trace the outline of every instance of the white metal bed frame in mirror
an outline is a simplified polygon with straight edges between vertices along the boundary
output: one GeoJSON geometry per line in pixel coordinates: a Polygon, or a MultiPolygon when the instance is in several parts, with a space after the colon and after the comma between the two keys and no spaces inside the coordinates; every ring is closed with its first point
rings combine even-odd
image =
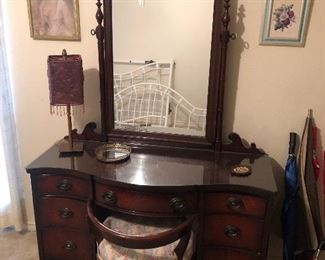
{"type": "Polygon", "coordinates": [[[140,8],[136,1],[126,1],[112,0],[113,51],[114,55],[113,67],[114,115],[114,129],[121,130],[164,133],[197,136],[201,137],[206,135],[208,88],[209,80],[210,48],[212,31],[213,9],[213,0],[202,1],[198,0],[186,1],[186,5],[174,0],[162,1],[147,0],[144,8],[140,8]]]}
{"type": "Polygon", "coordinates": [[[207,110],[203,108],[199,108],[190,103],[187,99],[178,92],[172,88],[173,84],[173,76],[175,65],[173,60],[169,62],[137,61],[115,61],[114,64],[137,65],[142,65],[142,66],[130,71],[114,74],[114,90],[115,112],[115,127],[119,129],[124,129],[142,131],[153,131],[194,135],[202,136],[205,132],[206,114],[207,110]]]}

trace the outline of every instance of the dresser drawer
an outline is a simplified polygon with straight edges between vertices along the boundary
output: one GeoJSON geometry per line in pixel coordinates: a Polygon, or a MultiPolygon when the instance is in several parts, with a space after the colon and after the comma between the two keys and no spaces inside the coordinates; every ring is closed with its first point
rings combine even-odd
{"type": "Polygon", "coordinates": [[[235,194],[231,193],[208,193],[203,196],[205,196],[204,203],[205,211],[209,213],[233,213],[254,216],[264,218],[266,211],[266,200],[256,197],[248,195],[235,194]]]}
{"type": "Polygon", "coordinates": [[[43,247],[43,251],[44,259],[49,260],[86,260],[93,260],[94,250],[92,245],[92,241],[88,233],[75,232],[64,229],[49,229],[41,231],[41,235],[43,247]]]}
{"type": "Polygon", "coordinates": [[[214,260],[218,259],[223,260],[259,260],[260,258],[260,256],[244,252],[240,252],[233,249],[221,249],[219,250],[208,249],[204,250],[204,260],[214,260]]]}
{"type": "Polygon", "coordinates": [[[33,176],[33,184],[36,189],[38,194],[65,195],[77,196],[83,199],[87,199],[91,192],[91,185],[90,181],[87,181],[76,177],[72,177],[67,175],[48,175],[44,174],[44,175],[33,176]]]}
{"type": "Polygon", "coordinates": [[[124,189],[108,186],[101,184],[95,184],[95,197],[96,201],[111,207],[113,207],[124,210],[137,211],[141,212],[156,213],[183,213],[194,212],[196,209],[197,200],[195,194],[186,192],[187,193],[167,193],[145,192],[141,192],[124,189]]]}
{"type": "Polygon", "coordinates": [[[72,199],[64,198],[55,198],[53,197],[49,198],[45,197],[41,197],[38,201],[38,223],[41,227],[48,226],[62,226],[80,229],[86,230],[87,226],[86,211],[86,203],[81,201],[72,199]]]}
{"type": "Polygon", "coordinates": [[[211,215],[205,216],[204,223],[204,240],[206,245],[222,246],[226,246],[238,248],[252,251],[257,253],[261,250],[263,234],[263,226],[264,222],[254,218],[236,215],[224,214],[220,214],[216,215],[211,215]]]}

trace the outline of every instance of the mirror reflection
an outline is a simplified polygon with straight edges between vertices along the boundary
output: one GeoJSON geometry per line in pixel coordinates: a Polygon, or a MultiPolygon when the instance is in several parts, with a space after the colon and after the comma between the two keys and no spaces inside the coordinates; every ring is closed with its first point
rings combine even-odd
{"type": "Polygon", "coordinates": [[[204,136],[206,121],[208,87],[213,11],[213,0],[113,0],[113,44],[115,128],[129,130],[204,136]]]}

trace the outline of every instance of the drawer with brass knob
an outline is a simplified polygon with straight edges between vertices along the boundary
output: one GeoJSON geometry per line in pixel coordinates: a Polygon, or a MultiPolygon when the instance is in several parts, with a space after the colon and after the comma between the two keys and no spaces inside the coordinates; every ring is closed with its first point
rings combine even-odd
{"type": "Polygon", "coordinates": [[[226,236],[232,239],[240,239],[241,235],[241,231],[240,228],[237,227],[232,225],[226,225],[224,228],[224,232],[225,236],[226,236]]]}
{"type": "Polygon", "coordinates": [[[110,186],[98,183],[95,183],[95,198],[96,202],[103,206],[113,207],[113,208],[122,210],[143,212],[150,213],[182,214],[190,212],[194,212],[197,206],[197,198],[195,193],[183,192],[175,193],[169,192],[165,193],[151,192],[142,192],[134,191],[122,188],[110,186]]]}
{"type": "Polygon", "coordinates": [[[229,213],[246,215],[253,216],[261,218],[265,217],[267,205],[265,200],[261,198],[249,195],[237,194],[218,192],[210,193],[205,194],[205,202],[204,207],[206,212],[213,213],[229,213]]]}
{"type": "Polygon", "coordinates": [[[115,192],[111,190],[109,190],[105,191],[102,195],[102,198],[107,205],[112,206],[116,206],[117,200],[116,194],[115,192]]]}
{"type": "Polygon", "coordinates": [[[43,252],[44,259],[80,259],[93,259],[92,255],[93,255],[94,250],[89,240],[89,234],[85,232],[70,231],[66,229],[49,229],[43,230],[41,232],[43,239],[43,252]]]}
{"type": "Polygon", "coordinates": [[[231,214],[217,214],[213,215],[205,216],[204,227],[204,237],[206,245],[217,245],[223,247],[228,247],[237,248],[254,252],[258,253],[262,250],[263,232],[263,228],[264,222],[255,218],[231,214]]]}
{"type": "Polygon", "coordinates": [[[86,212],[86,206],[85,202],[78,200],[64,198],[50,197],[43,197],[39,199],[38,208],[39,206],[39,213],[38,218],[40,227],[55,226],[65,226],[73,228],[82,229],[87,229],[86,212]]]}
{"type": "Polygon", "coordinates": [[[85,179],[63,175],[57,174],[59,175],[47,175],[45,172],[44,174],[33,176],[34,182],[33,180],[33,185],[39,195],[59,195],[72,196],[87,200],[87,199],[91,193],[91,183],[85,179]]]}
{"type": "Polygon", "coordinates": [[[66,208],[60,208],[58,211],[58,213],[61,219],[65,219],[72,218],[74,213],[73,210],[69,209],[71,208],[64,207],[66,208]]]}
{"type": "Polygon", "coordinates": [[[62,248],[67,252],[70,252],[76,250],[77,248],[76,244],[72,241],[71,240],[67,240],[62,244],[62,248]]]}
{"type": "Polygon", "coordinates": [[[187,204],[185,200],[183,198],[179,197],[174,197],[170,199],[170,205],[171,209],[175,212],[180,212],[178,213],[185,212],[187,209],[187,205],[185,204],[187,204]]]}

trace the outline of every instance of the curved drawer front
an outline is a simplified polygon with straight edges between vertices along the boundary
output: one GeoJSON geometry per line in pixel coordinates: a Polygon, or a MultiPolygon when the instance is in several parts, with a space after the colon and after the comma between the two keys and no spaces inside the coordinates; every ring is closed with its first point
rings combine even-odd
{"type": "Polygon", "coordinates": [[[195,211],[197,202],[196,197],[194,193],[166,193],[144,192],[133,191],[109,186],[102,184],[95,184],[95,197],[96,201],[106,205],[110,207],[114,207],[123,210],[137,211],[141,212],[156,213],[189,213],[195,211]]]}
{"type": "Polygon", "coordinates": [[[38,207],[39,206],[38,216],[39,224],[42,227],[55,225],[56,226],[63,226],[80,229],[87,229],[86,210],[86,203],[78,200],[63,198],[47,197],[43,197],[39,199],[38,207]]]}
{"type": "Polygon", "coordinates": [[[226,214],[222,214],[218,215],[211,215],[205,217],[204,226],[204,237],[206,246],[211,245],[226,246],[249,250],[258,253],[261,249],[263,237],[263,226],[264,222],[253,218],[242,216],[226,214]]]}
{"type": "Polygon", "coordinates": [[[46,230],[42,230],[41,235],[43,238],[43,250],[44,258],[47,259],[60,260],[58,259],[71,260],[90,260],[94,259],[93,257],[94,251],[92,247],[92,241],[89,240],[90,238],[89,234],[86,233],[69,231],[65,229],[50,229],[46,230]]]}
{"type": "Polygon", "coordinates": [[[47,194],[56,195],[68,195],[75,196],[79,197],[83,199],[87,199],[91,192],[91,182],[86,180],[66,175],[49,175],[43,174],[45,175],[39,175],[32,178],[35,178],[34,184],[36,188],[39,195],[47,194]]]}
{"type": "Polygon", "coordinates": [[[256,197],[248,195],[237,194],[227,193],[223,193],[209,193],[205,194],[205,211],[211,213],[232,213],[254,216],[264,218],[266,213],[266,200],[256,197]]]}
{"type": "Polygon", "coordinates": [[[259,260],[260,258],[260,256],[255,255],[243,252],[240,252],[232,249],[228,249],[212,250],[208,249],[204,251],[204,260],[214,260],[218,259],[223,260],[259,260]]]}

